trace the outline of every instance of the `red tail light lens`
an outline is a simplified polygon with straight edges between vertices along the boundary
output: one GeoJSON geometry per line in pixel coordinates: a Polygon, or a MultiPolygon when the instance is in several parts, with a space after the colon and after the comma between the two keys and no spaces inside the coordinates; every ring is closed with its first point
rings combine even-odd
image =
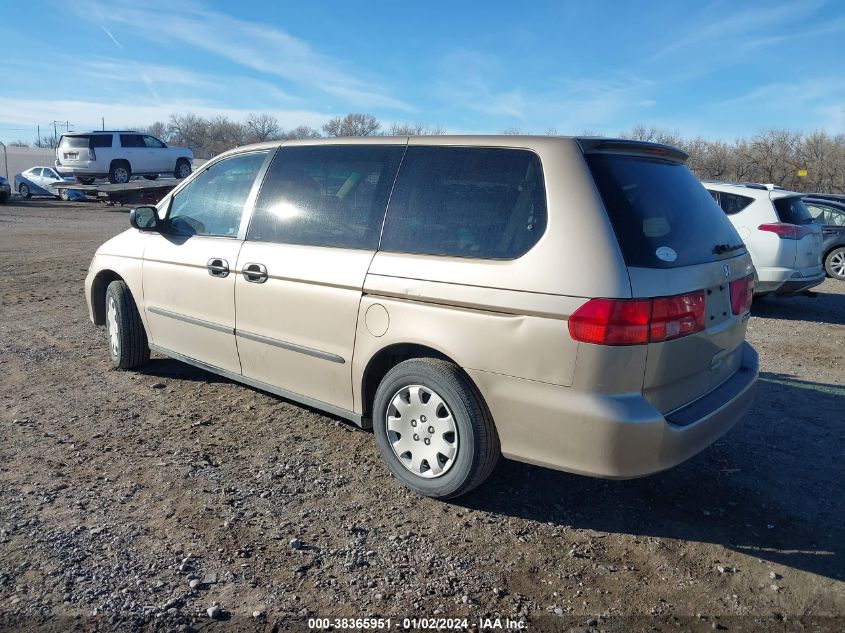
{"type": "Polygon", "coordinates": [[[570,334],[574,340],[584,342],[608,345],[635,345],[648,343],[649,323],[651,316],[651,300],[630,300],[592,299],[577,310],[570,318],[568,323],[570,334]]]}
{"type": "Polygon", "coordinates": [[[785,223],[771,223],[758,226],[759,230],[771,232],[777,234],[779,238],[784,239],[799,240],[813,232],[812,226],[804,226],[785,223]]]}
{"type": "Polygon", "coordinates": [[[671,297],[657,298],[653,300],[652,315],[650,327],[650,338],[651,342],[667,341],[705,330],[706,321],[705,306],[705,296],[703,291],[697,292],[671,297]]]}
{"type": "Polygon", "coordinates": [[[570,334],[575,341],[605,345],[638,345],[675,339],[705,330],[705,296],[703,290],[678,296],[639,300],[592,299],[578,309],[570,318],[568,324],[570,334]]]}
{"type": "Polygon", "coordinates": [[[730,282],[730,287],[731,305],[733,314],[738,315],[750,311],[753,298],[753,290],[754,284],[753,279],[753,275],[730,282]]]}

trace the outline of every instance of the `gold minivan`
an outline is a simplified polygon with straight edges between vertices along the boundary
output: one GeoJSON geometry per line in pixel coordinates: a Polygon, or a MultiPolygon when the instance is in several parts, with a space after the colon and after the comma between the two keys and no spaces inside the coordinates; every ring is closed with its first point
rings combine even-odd
{"type": "Polygon", "coordinates": [[[92,322],[106,326],[113,366],[126,370],[146,363],[151,350],[371,428],[386,464],[400,481],[420,494],[447,499],[465,493],[487,479],[500,456],[591,476],[630,479],[672,467],[707,447],[730,428],[749,408],[758,371],[757,355],[745,340],[755,273],[749,255],[725,214],[685,165],[686,154],[669,146],[613,139],[515,136],[441,136],[316,139],[259,144],[228,151],[202,166],[155,207],[138,207],[130,213],[131,228],[100,246],[84,285],[92,322]]]}

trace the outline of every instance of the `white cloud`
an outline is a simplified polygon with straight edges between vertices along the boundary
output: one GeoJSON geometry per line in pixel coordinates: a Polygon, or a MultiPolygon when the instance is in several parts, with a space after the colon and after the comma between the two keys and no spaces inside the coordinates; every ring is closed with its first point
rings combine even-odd
{"type": "Polygon", "coordinates": [[[155,0],[103,4],[88,0],[73,3],[72,9],[89,20],[93,14],[104,23],[130,28],[132,32],[164,43],[186,45],[226,59],[246,68],[312,88],[338,98],[343,105],[365,108],[386,108],[409,111],[413,108],[384,89],[382,80],[363,70],[351,67],[340,60],[316,51],[310,44],[280,29],[232,17],[189,1],[174,4],[155,0]]]}
{"type": "MultiPolygon", "coordinates": [[[[136,98],[131,101],[103,102],[80,100],[44,100],[0,98],[0,121],[29,126],[35,121],[70,120],[75,130],[100,129],[101,117],[105,118],[106,127],[121,128],[147,124],[159,120],[167,120],[171,113],[187,114],[191,113],[203,116],[227,116],[234,120],[242,120],[255,109],[222,108],[206,103],[184,100],[161,102],[144,101],[136,98]]],[[[320,127],[329,117],[325,114],[307,110],[266,110],[261,110],[277,118],[282,127],[289,128],[301,125],[320,127]]]]}

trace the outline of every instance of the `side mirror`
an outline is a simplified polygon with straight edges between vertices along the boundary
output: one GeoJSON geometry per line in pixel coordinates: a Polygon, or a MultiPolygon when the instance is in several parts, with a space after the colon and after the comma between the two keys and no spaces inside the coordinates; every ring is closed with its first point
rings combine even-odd
{"type": "Polygon", "coordinates": [[[152,206],[139,206],[130,211],[129,219],[131,227],[144,231],[156,231],[159,227],[159,221],[156,207],[152,206]]]}

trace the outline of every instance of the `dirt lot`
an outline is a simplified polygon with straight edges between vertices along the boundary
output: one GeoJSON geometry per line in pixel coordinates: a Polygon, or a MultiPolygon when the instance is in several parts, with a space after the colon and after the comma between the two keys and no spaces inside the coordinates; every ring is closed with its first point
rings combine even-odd
{"type": "Polygon", "coordinates": [[[845,625],[845,468],[845,284],[827,280],[816,296],[756,303],[748,335],[761,354],[762,375],[752,414],[720,442],[675,470],[641,480],[617,482],[594,480],[503,460],[488,484],[452,504],[423,499],[401,489],[380,461],[373,436],[332,418],[164,358],[155,359],[140,373],[111,371],[103,332],[88,322],[81,289],[91,255],[100,243],[128,226],[126,213],[99,205],[12,201],[0,213],[0,629],[207,629],[307,630],[307,617],[390,617],[401,625],[403,617],[467,617],[469,627],[496,615],[526,622],[530,630],[842,630],[845,625]],[[221,606],[217,622],[206,613],[215,602],[221,606]]]}

